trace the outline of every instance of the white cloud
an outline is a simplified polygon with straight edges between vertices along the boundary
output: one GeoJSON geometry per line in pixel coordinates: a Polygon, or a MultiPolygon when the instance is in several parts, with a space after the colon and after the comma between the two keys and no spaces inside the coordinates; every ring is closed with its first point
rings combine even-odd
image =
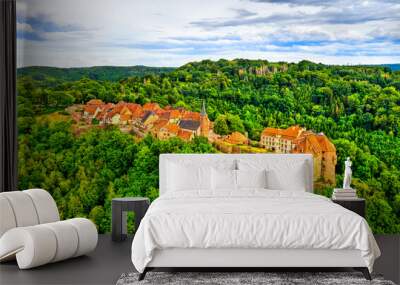
{"type": "Polygon", "coordinates": [[[400,5],[390,1],[364,1],[354,0],[350,7],[345,1],[337,0],[331,5],[319,5],[319,0],[308,0],[306,5],[299,5],[297,1],[291,0],[286,4],[278,1],[210,0],[168,0],[141,1],[137,0],[17,0],[18,17],[26,20],[18,22],[18,30],[37,34],[36,40],[18,39],[18,66],[41,65],[59,66],[132,65],[141,64],[153,66],[178,66],[192,60],[228,58],[261,58],[273,61],[296,61],[307,59],[331,64],[364,63],[381,63],[400,62],[400,37],[399,33],[400,17],[395,11],[400,11],[400,5]],[[343,15],[339,20],[336,15],[343,15]]]}

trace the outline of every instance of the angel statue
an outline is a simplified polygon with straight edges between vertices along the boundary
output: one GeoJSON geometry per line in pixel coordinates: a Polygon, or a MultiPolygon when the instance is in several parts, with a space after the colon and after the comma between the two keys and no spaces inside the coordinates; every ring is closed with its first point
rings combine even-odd
{"type": "Polygon", "coordinates": [[[352,163],[349,156],[346,160],[345,163],[345,168],[343,184],[343,189],[352,189],[350,185],[351,185],[352,174],[352,170],[351,169],[352,163]]]}

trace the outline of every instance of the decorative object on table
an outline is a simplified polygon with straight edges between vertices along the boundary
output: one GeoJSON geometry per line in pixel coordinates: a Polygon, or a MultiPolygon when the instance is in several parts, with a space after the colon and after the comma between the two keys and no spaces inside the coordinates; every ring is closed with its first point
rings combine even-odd
{"type": "Polygon", "coordinates": [[[335,188],[332,194],[332,199],[334,200],[338,199],[339,200],[352,200],[358,197],[355,189],[347,189],[335,188]]]}
{"type": "Polygon", "coordinates": [[[136,285],[155,284],[159,285],[190,284],[194,283],[199,284],[210,284],[217,285],[238,284],[242,285],[261,284],[286,284],[290,285],[299,284],[346,284],[359,285],[363,284],[388,285],[396,285],[392,281],[386,280],[380,275],[373,275],[373,281],[365,280],[360,272],[149,272],[147,278],[138,282],[138,273],[134,273],[122,274],[115,285],[136,285]]]}
{"type": "Polygon", "coordinates": [[[353,198],[351,199],[347,198],[345,199],[332,199],[333,202],[340,205],[345,208],[352,211],[365,218],[365,199],[359,198],[353,198]]]}
{"type": "Polygon", "coordinates": [[[345,168],[343,184],[343,189],[352,189],[351,187],[352,171],[351,169],[352,163],[349,156],[346,160],[345,163],[345,168]]]}
{"type": "Polygon", "coordinates": [[[96,248],[98,237],[96,226],[90,220],[82,218],[78,218],[60,221],[59,213],[55,202],[50,194],[46,191],[42,189],[29,189],[31,190],[6,192],[0,193],[0,261],[6,261],[16,259],[20,269],[27,269],[50,263],[55,262],[82,255],[92,251],[96,248]]]}
{"type": "Polygon", "coordinates": [[[135,229],[137,230],[139,226],[140,222],[145,214],[150,204],[150,200],[148,198],[140,197],[127,197],[123,198],[116,198],[112,199],[112,241],[122,241],[126,239],[127,235],[127,211],[133,211],[135,214],[135,229]]]}
{"type": "Polygon", "coordinates": [[[356,190],[352,188],[351,189],[352,171],[351,169],[352,163],[349,156],[348,156],[345,162],[345,169],[343,183],[343,188],[335,188],[332,194],[332,199],[335,200],[337,199],[342,200],[352,200],[357,197],[356,190]]]}

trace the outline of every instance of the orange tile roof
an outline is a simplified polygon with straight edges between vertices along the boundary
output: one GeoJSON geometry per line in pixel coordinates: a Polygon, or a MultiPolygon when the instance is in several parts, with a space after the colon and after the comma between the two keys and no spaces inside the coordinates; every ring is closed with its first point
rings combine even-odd
{"type": "Polygon", "coordinates": [[[168,124],[168,120],[164,119],[159,119],[153,124],[153,128],[151,128],[155,131],[158,131],[159,130],[167,124],[168,124]]]}
{"type": "Polygon", "coordinates": [[[248,142],[248,138],[246,136],[239,132],[233,132],[232,134],[228,135],[225,141],[232,144],[246,144],[248,142]]]}
{"type": "Polygon", "coordinates": [[[129,115],[129,117],[132,113],[132,111],[126,106],[122,106],[124,107],[120,110],[120,114],[123,115],[129,115]]]}
{"type": "Polygon", "coordinates": [[[315,134],[309,134],[307,137],[308,143],[310,144],[310,148],[313,149],[314,153],[318,153],[322,152],[322,149],[318,140],[315,134]]]}
{"type": "Polygon", "coordinates": [[[148,111],[156,111],[161,109],[159,105],[156,103],[147,103],[143,105],[143,110],[148,111]]]}
{"type": "Polygon", "coordinates": [[[181,111],[179,110],[174,109],[170,111],[170,119],[177,119],[181,117],[181,111]]]}
{"type": "Polygon", "coordinates": [[[176,124],[169,123],[163,127],[162,126],[162,130],[164,130],[170,133],[177,134],[178,134],[178,133],[180,129],[178,125],[176,124]]]}
{"type": "Polygon", "coordinates": [[[321,147],[323,151],[328,152],[336,152],[336,147],[334,145],[324,134],[321,133],[317,135],[317,138],[321,147]]]}
{"type": "Polygon", "coordinates": [[[138,108],[134,113],[133,111],[132,118],[138,119],[136,118],[141,118],[143,116],[144,112],[140,107],[140,109],[138,108]]]}
{"type": "Polygon", "coordinates": [[[134,103],[127,103],[127,108],[133,113],[139,109],[142,109],[141,105],[134,103]]]}
{"type": "Polygon", "coordinates": [[[93,105],[86,105],[84,108],[84,112],[86,112],[90,114],[94,114],[96,111],[98,107],[99,106],[93,105]]]}
{"type": "Polygon", "coordinates": [[[295,126],[293,126],[286,129],[272,128],[265,128],[262,133],[262,136],[280,136],[284,138],[292,140],[298,137],[304,130],[304,129],[297,125],[295,126]]]}
{"type": "Polygon", "coordinates": [[[178,137],[179,137],[184,140],[186,141],[190,141],[193,137],[193,132],[185,130],[180,129],[178,133],[178,137]]]}
{"type": "Polygon", "coordinates": [[[168,120],[170,119],[170,112],[162,112],[159,114],[160,118],[168,120]]]}
{"type": "Polygon", "coordinates": [[[200,114],[201,113],[188,111],[184,113],[182,117],[185,120],[191,120],[200,121],[200,114]]]}
{"type": "Polygon", "coordinates": [[[87,104],[88,105],[100,105],[104,104],[102,100],[98,99],[92,99],[88,101],[87,104]]]}
{"type": "Polygon", "coordinates": [[[129,114],[123,114],[120,116],[120,120],[123,121],[128,121],[132,118],[131,117],[129,114]]]}

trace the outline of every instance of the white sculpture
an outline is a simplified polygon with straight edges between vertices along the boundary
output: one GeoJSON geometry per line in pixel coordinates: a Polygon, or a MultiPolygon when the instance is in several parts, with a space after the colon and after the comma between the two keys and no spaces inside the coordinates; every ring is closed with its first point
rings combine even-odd
{"type": "Polygon", "coordinates": [[[343,189],[352,189],[351,187],[352,171],[351,169],[352,163],[349,156],[348,158],[347,156],[347,160],[345,162],[345,168],[343,184],[343,189]]]}

